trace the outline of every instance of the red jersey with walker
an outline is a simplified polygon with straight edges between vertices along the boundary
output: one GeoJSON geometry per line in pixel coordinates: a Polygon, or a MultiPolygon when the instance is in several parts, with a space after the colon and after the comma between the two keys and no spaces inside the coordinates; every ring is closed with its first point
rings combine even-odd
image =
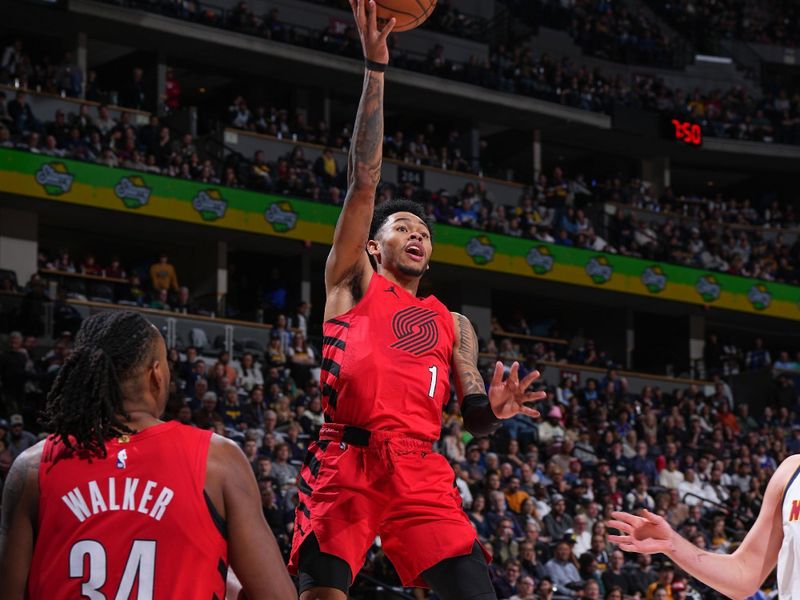
{"type": "Polygon", "coordinates": [[[223,526],[212,517],[212,507],[204,492],[206,468],[211,433],[168,421],[132,435],[106,441],[107,456],[103,458],[70,451],[65,445],[49,439],[45,442],[39,472],[38,533],[28,583],[28,598],[65,599],[72,598],[117,599],[224,598],[228,561],[223,526]]]}
{"type": "Polygon", "coordinates": [[[450,371],[455,335],[452,315],[444,305],[433,296],[418,298],[375,272],[372,277],[365,296],[347,313],[325,322],[323,329],[322,391],[324,409],[329,421],[355,426],[374,431],[391,431],[436,441],[440,434],[442,409],[450,398],[450,371]]]}

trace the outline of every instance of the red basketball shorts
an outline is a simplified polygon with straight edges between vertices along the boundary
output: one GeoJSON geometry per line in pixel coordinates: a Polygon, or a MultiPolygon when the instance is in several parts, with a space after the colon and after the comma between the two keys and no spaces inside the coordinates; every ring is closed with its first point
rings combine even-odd
{"type": "Polygon", "coordinates": [[[299,562],[299,550],[306,537],[314,532],[322,552],[336,556],[347,562],[354,577],[360,570],[376,535],[380,535],[383,550],[396,569],[404,585],[427,587],[420,574],[445,559],[471,553],[476,537],[476,532],[463,511],[452,468],[444,457],[431,451],[432,443],[389,432],[372,432],[367,446],[360,446],[342,441],[344,425],[329,424],[323,427],[319,442],[311,445],[298,481],[299,497],[289,571],[296,575],[299,562]]]}

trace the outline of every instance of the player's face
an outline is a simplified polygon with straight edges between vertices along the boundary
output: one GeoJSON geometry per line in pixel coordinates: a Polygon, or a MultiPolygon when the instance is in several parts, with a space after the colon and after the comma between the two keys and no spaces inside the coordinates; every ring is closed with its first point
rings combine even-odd
{"type": "Polygon", "coordinates": [[[390,216],[378,233],[376,240],[370,241],[369,246],[370,252],[384,269],[395,271],[411,277],[421,277],[427,270],[432,251],[432,244],[428,227],[420,218],[410,212],[399,212],[390,216]]]}

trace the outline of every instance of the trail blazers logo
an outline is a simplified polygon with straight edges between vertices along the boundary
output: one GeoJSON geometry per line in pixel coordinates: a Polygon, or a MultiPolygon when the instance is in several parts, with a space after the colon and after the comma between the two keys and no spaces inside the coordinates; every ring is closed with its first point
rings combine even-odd
{"type": "Polygon", "coordinates": [[[389,347],[408,352],[416,356],[420,356],[435,347],[438,342],[438,326],[436,322],[437,313],[432,310],[419,307],[410,307],[396,313],[392,321],[393,334],[399,339],[389,347]]]}
{"type": "Polygon", "coordinates": [[[61,195],[69,192],[74,179],[74,175],[70,174],[64,164],[59,162],[45,163],[36,173],[35,178],[37,183],[42,186],[47,194],[52,195],[61,195]]]}

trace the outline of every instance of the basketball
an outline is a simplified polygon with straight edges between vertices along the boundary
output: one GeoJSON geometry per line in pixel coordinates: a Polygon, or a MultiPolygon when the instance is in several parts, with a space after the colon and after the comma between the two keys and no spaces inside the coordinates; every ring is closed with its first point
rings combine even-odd
{"type": "Polygon", "coordinates": [[[382,28],[392,17],[396,18],[396,24],[393,31],[398,32],[411,30],[421,25],[433,12],[435,8],[437,0],[376,0],[378,25],[382,28]]]}

